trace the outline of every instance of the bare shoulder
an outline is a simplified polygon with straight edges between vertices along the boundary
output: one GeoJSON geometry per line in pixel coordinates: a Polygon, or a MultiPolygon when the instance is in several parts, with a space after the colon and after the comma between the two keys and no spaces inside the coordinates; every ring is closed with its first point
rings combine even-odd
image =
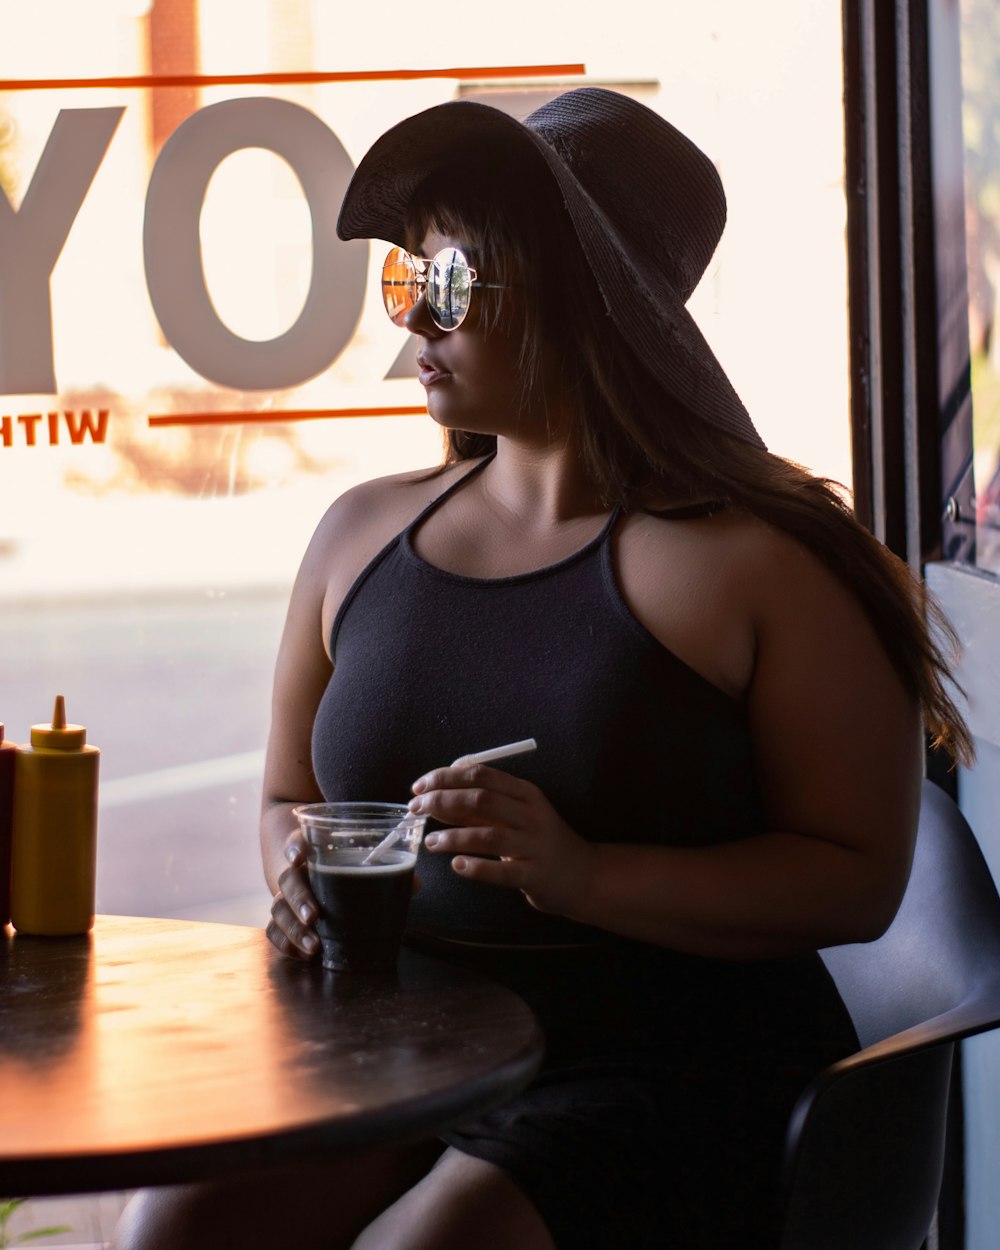
{"type": "Polygon", "coordinates": [[[347,490],[330,504],[317,526],[309,546],[308,558],[325,564],[329,558],[350,559],[350,553],[369,551],[369,558],[405,527],[419,511],[446,490],[456,475],[461,476],[464,466],[451,466],[446,469],[431,468],[406,472],[365,481],[347,490]]]}
{"type": "MultiPolygon", "coordinates": [[[[747,623],[753,634],[755,674],[772,651],[784,663],[797,651],[816,658],[825,652],[830,665],[834,650],[848,663],[891,669],[891,661],[857,590],[797,536],[751,515],[735,511],[691,533],[692,547],[714,571],[705,577],[715,584],[715,593],[726,610],[747,623]]],[[[844,542],[851,541],[845,531],[844,542]]]]}
{"type": "Polygon", "coordinates": [[[753,515],[737,509],[724,509],[696,519],[678,521],[652,516],[644,520],[650,531],[649,550],[664,564],[676,565],[687,578],[695,580],[720,599],[726,608],[760,626],[773,616],[795,615],[813,606],[827,611],[837,606],[849,614],[862,611],[853,590],[825,564],[821,558],[796,536],[753,515]]]}
{"type": "Polygon", "coordinates": [[[426,495],[429,499],[445,487],[453,469],[442,470],[431,467],[367,480],[355,485],[336,498],[328,507],[317,528],[316,535],[320,540],[337,535],[346,528],[378,526],[381,519],[388,521],[395,513],[403,514],[410,500],[416,501],[426,495]]]}
{"type": "Polygon", "coordinates": [[[856,593],[798,538],[741,510],[725,509],[700,517],[681,519],[638,513],[628,516],[618,537],[616,558],[620,589],[630,610],[659,641],[697,671],[736,698],[748,694],[763,654],[790,654],[798,649],[815,656],[833,644],[841,654],[849,643],[854,655],[876,665],[887,659],[856,593]]]}
{"type": "Polygon", "coordinates": [[[759,652],[770,646],[792,647],[797,642],[810,649],[837,641],[838,652],[847,648],[889,662],[871,619],[854,586],[833,570],[820,556],[794,535],[752,518],[740,533],[739,553],[748,605],[752,613],[759,652]]]}
{"type": "Polygon", "coordinates": [[[700,567],[704,579],[722,584],[739,583],[748,564],[762,565],[770,559],[772,544],[780,545],[783,534],[753,516],[737,509],[720,508],[703,514],[677,516],[647,512],[636,512],[629,515],[621,528],[619,545],[623,557],[639,559],[652,573],[658,565],[661,573],[679,563],[678,572],[690,577],[696,567],[700,567]]]}
{"type": "Polygon", "coordinates": [[[322,637],[328,638],[334,617],[351,586],[370,561],[426,507],[470,469],[465,463],[442,469],[415,470],[370,480],[354,486],[335,500],[318,523],[303,562],[303,572],[322,599],[322,637]]]}
{"type": "Polygon", "coordinates": [[[629,515],[616,536],[615,562],[620,591],[630,611],[661,644],[712,683],[735,698],[743,698],[752,677],[755,648],[754,570],[767,565],[769,533],[756,519],[732,510],[721,510],[704,516],[679,519],[642,512],[629,515]]]}

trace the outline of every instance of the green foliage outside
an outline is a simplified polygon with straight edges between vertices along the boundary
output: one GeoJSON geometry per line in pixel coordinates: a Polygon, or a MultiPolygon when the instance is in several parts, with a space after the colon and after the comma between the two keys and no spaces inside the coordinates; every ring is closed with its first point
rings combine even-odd
{"type": "Polygon", "coordinates": [[[23,1205],[26,1199],[0,1199],[0,1250],[12,1246],[53,1236],[70,1231],[69,1226],[56,1226],[32,1230],[15,1234],[10,1227],[10,1221],[17,1209],[23,1205]]]}
{"type": "Polygon", "coordinates": [[[974,399],[975,425],[975,447],[977,452],[984,448],[1000,451],[1000,375],[994,371],[984,352],[973,353],[972,364],[972,388],[974,399]]]}
{"type": "Polygon", "coordinates": [[[1000,75],[1000,7],[992,0],[962,0],[962,63],[963,119],[970,301],[970,327],[973,351],[987,350],[993,370],[1000,373],[1000,334],[993,332],[998,323],[1000,284],[1000,96],[996,90],[1000,75]]]}
{"type": "Polygon", "coordinates": [[[963,114],[969,302],[970,345],[972,352],[973,437],[978,470],[977,493],[985,488],[1000,455],[1000,91],[1000,7],[995,0],[961,0],[963,114]]]}

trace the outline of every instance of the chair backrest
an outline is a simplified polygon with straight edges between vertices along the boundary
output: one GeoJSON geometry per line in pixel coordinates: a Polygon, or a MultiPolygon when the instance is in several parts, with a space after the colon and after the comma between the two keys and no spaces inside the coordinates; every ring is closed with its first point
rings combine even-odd
{"type": "Polygon", "coordinates": [[[1000,1025],[1000,898],[974,836],[955,804],[937,786],[925,781],[913,867],[904,900],[889,930],[873,943],[832,948],[821,953],[855,1022],[863,1050],[826,1070],[802,1096],[791,1121],[786,1144],[784,1250],[920,1250],[934,1214],[941,1182],[953,1043],[963,1037],[1000,1025]]]}
{"type": "Polygon", "coordinates": [[[980,996],[991,984],[1000,988],[1000,899],[975,837],[957,806],[937,785],[924,781],[914,861],[904,899],[889,930],[876,942],[836,947],[820,952],[850,1012],[863,1047],[928,1020],[980,996]]]}

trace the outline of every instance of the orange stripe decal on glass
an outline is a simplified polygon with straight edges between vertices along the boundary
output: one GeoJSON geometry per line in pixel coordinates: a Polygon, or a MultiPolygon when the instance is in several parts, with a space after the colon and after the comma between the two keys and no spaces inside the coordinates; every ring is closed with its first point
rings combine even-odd
{"type": "Polygon", "coordinates": [[[585,75],[586,69],[582,63],[567,64],[379,70],[278,72],[247,74],[200,74],[113,76],[85,78],[23,79],[0,79],[0,91],[107,88],[192,87],[228,85],[277,85],[432,79],[473,80],[585,75]]]}
{"type": "Polygon", "coordinates": [[[236,424],[275,423],[317,419],[425,415],[427,411],[425,405],[413,406],[361,407],[316,410],[306,409],[296,409],[262,412],[212,412],[148,415],[148,425],[153,427],[236,424]]]}

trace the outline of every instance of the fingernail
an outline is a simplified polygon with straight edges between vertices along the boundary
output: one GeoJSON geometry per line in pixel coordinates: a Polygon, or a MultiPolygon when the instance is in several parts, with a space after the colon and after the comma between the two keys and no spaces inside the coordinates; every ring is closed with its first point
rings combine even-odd
{"type": "Polygon", "coordinates": [[[312,910],[308,904],[302,904],[299,909],[299,915],[304,922],[309,923],[312,918],[312,910]]]}
{"type": "Polygon", "coordinates": [[[452,861],[452,868],[457,872],[463,872],[466,870],[468,863],[467,859],[463,857],[455,857],[452,861]]]}
{"type": "Polygon", "coordinates": [[[425,799],[420,797],[416,797],[408,803],[408,809],[415,814],[419,814],[425,811],[427,805],[425,799]]]}
{"type": "Polygon", "coordinates": [[[303,939],[302,944],[307,953],[312,954],[316,952],[318,948],[318,940],[311,934],[307,934],[303,939]]]}
{"type": "Polygon", "coordinates": [[[424,844],[430,849],[432,849],[439,845],[441,839],[439,835],[435,833],[430,833],[424,839],[424,844]]]}
{"type": "Polygon", "coordinates": [[[427,787],[427,778],[422,776],[414,782],[411,788],[414,794],[418,794],[424,791],[427,787]]]}
{"type": "Polygon", "coordinates": [[[299,846],[293,844],[286,847],[286,857],[291,864],[297,864],[300,852],[299,846]]]}

